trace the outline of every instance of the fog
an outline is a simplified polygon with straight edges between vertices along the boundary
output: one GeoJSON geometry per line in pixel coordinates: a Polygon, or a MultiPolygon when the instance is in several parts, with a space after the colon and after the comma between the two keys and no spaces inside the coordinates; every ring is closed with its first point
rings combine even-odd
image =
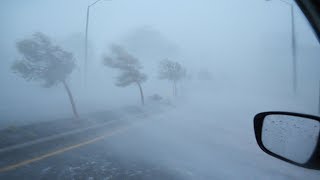
{"type": "MultiPolygon", "coordinates": [[[[152,153],[163,154],[163,159],[173,157],[182,151],[178,160],[171,164],[167,161],[159,162],[169,167],[184,162],[187,156],[193,164],[189,168],[199,167],[197,173],[202,174],[204,179],[212,178],[209,166],[221,171],[218,178],[236,178],[236,176],[228,176],[229,171],[218,167],[223,166],[229,167],[232,163],[222,159],[228,157],[222,147],[232,152],[231,147],[244,153],[243,157],[255,156],[260,163],[257,167],[265,170],[262,161],[272,167],[271,160],[264,156],[260,158],[260,153],[254,141],[252,124],[253,116],[262,111],[279,110],[318,114],[320,51],[319,44],[311,28],[300,10],[295,6],[295,31],[297,50],[298,91],[295,95],[292,90],[292,70],[290,8],[279,1],[247,0],[241,1],[193,0],[163,0],[159,1],[141,0],[123,0],[101,1],[91,7],[88,32],[88,69],[86,77],[84,71],[84,49],[86,14],[87,6],[93,2],[88,0],[31,0],[27,1],[3,0],[0,9],[0,20],[1,24],[0,37],[0,80],[1,84],[0,103],[0,128],[17,125],[72,117],[71,105],[61,84],[50,88],[44,88],[37,82],[28,82],[13,73],[11,67],[13,62],[21,57],[16,48],[16,43],[36,32],[41,32],[49,36],[54,43],[73,53],[76,59],[76,68],[67,80],[77,105],[80,116],[95,112],[120,109],[129,106],[140,106],[139,89],[135,86],[117,87],[114,82],[119,72],[102,64],[103,57],[110,54],[109,45],[119,44],[139,60],[143,67],[141,71],[149,77],[142,85],[146,99],[145,110],[155,108],[149,97],[156,93],[171,104],[161,113],[149,117],[154,123],[145,123],[136,137],[143,148],[132,152],[134,157],[144,156],[147,161],[154,163],[161,158],[152,156],[152,153]],[[179,62],[186,70],[187,76],[177,84],[177,97],[172,96],[172,84],[168,81],[159,79],[158,71],[159,62],[167,58],[179,62]],[[219,146],[218,154],[211,156],[207,146],[219,146]],[[158,140],[148,153],[143,153],[148,147],[152,137],[158,140]],[[169,147],[167,153],[159,153],[161,147],[169,147]],[[212,167],[212,161],[216,158],[220,166],[212,167]],[[210,143],[205,137],[211,133],[212,138],[210,143]],[[209,77],[201,77],[201,72],[205,72],[209,77]],[[195,139],[186,140],[190,135],[195,139]],[[238,137],[235,143],[233,136],[238,137]]],[[[295,172],[295,168],[283,166],[277,162],[277,167],[296,178],[303,177],[304,171],[295,172]]],[[[241,160],[241,164],[251,164],[249,168],[239,168],[246,173],[242,178],[259,177],[259,172],[250,177],[250,172],[255,165],[253,161],[241,160]]],[[[120,147],[129,147],[115,143],[113,149],[118,147],[121,155],[129,154],[120,147]]],[[[133,140],[120,137],[122,144],[129,144],[133,140]]],[[[266,173],[275,171],[267,168],[266,173]]],[[[233,157],[236,161],[241,157],[233,157]]],[[[275,176],[281,179],[283,175],[275,176]]]]}

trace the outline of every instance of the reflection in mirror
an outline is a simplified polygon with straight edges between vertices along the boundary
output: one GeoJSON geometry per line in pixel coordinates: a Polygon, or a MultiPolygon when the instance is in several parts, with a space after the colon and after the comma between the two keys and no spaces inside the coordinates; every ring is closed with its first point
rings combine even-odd
{"type": "Polygon", "coordinates": [[[286,115],[280,115],[270,115],[266,116],[263,123],[262,132],[262,142],[266,149],[272,152],[285,158],[301,164],[306,163],[312,155],[316,147],[318,140],[319,140],[320,124],[318,121],[311,120],[306,118],[299,117],[286,115]]]}

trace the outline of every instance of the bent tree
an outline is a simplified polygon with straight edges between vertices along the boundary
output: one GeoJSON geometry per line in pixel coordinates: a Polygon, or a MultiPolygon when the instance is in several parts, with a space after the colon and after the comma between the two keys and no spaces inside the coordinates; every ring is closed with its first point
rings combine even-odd
{"type": "Polygon", "coordinates": [[[16,43],[16,47],[19,53],[21,54],[21,58],[13,63],[12,68],[13,72],[19,75],[23,78],[28,81],[37,81],[41,82],[42,86],[46,88],[49,88],[61,83],[64,87],[66,91],[70,101],[75,118],[79,118],[78,114],[72,93],[66,81],[67,77],[71,74],[75,67],[75,60],[72,53],[65,51],[60,47],[56,45],[54,45],[48,37],[42,33],[38,32],[32,35],[31,37],[20,41],[16,43]]]}
{"type": "Polygon", "coordinates": [[[143,73],[139,71],[143,68],[142,67],[138,59],[134,57],[130,54],[122,47],[118,45],[112,45],[110,48],[110,55],[105,56],[103,59],[103,64],[111,68],[117,69],[121,72],[120,73],[116,78],[115,86],[124,87],[128,86],[132,84],[136,84],[139,89],[141,100],[142,105],[144,105],[144,96],[142,86],[141,84],[147,80],[147,76],[143,73]]]}
{"type": "Polygon", "coordinates": [[[172,82],[173,96],[177,96],[177,82],[181,80],[186,77],[186,72],[185,68],[182,67],[180,63],[166,59],[160,61],[159,68],[159,79],[166,79],[172,82]]]}

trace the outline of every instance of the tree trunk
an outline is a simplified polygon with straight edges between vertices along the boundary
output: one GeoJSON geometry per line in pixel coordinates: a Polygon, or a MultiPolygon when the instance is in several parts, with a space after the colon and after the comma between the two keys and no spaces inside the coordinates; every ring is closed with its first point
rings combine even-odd
{"type": "Polygon", "coordinates": [[[176,97],[177,95],[177,85],[176,80],[174,83],[175,95],[176,97]]]}
{"type": "Polygon", "coordinates": [[[177,96],[176,82],[177,81],[173,81],[173,96],[177,96]]]}
{"type": "Polygon", "coordinates": [[[141,97],[141,102],[143,106],[144,104],[144,96],[142,88],[140,83],[137,82],[137,84],[139,88],[141,97]]]}
{"type": "Polygon", "coordinates": [[[67,92],[70,102],[72,107],[73,113],[76,119],[80,118],[79,117],[76,107],[72,94],[66,82],[64,80],[63,83],[64,87],[67,92]]]}

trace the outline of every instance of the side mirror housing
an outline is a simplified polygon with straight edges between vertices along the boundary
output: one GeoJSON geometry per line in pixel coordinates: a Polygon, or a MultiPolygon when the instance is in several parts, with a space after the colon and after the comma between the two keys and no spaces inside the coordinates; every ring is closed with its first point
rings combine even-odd
{"type": "Polygon", "coordinates": [[[320,170],[320,143],[319,139],[320,133],[320,118],[315,116],[303,114],[287,112],[265,112],[257,114],[254,118],[254,124],[255,136],[258,144],[261,149],[266,153],[274,157],[295,165],[306,168],[320,170]]]}

